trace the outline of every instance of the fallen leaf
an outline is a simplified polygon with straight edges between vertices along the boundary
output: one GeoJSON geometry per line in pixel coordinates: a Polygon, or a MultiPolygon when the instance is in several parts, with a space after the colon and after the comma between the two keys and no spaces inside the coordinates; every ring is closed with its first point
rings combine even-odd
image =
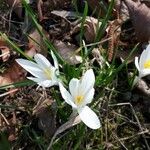
{"type": "Polygon", "coordinates": [[[119,51],[117,51],[117,53],[116,53],[116,57],[119,57],[123,63],[128,58],[127,63],[130,63],[134,61],[136,56],[139,56],[140,55],[140,51],[134,51],[131,56],[129,57],[129,55],[131,51],[130,49],[126,49],[126,50],[119,50],[119,51]],[[128,57],[129,57],[129,58],[128,57]]]}
{"type": "MultiPolygon", "coordinates": [[[[37,29],[32,29],[29,34],[28,39],[29,41],[28,46],[31,51],[31,47],[33,51],[33,48],[35,52],[36,50],[36,53],[40,53],[44,55],[45,56],[47,56],[47,48],[43,40],[43,37],[42,37],[37,29]]],[[[48,38],[48,35],[46,31],[44,30],[43,29],[40,25],[39,27],[42,33],[43,32],[48,38]]]]}
{"type": "Polygon", "coordinates": [[[25,78],[27,72],[20,66],[17,64],[18,63],[14,61],[9,69],[0,76],[0,86],[2,86],[14,83],[15,82],[23,81],[25,78]]]}
{"type": "Polygon", "coordinates": [[[37,0],[37,6],[39,18],[40,22],[41,21],[44,19],[48,19],[48,17],[50,14],[52,10],[62,9],[66,8],[70,6],[71,2],[70,0],[60,0],[62,1],[58,0],[37,0]]]}
{"type": "Polygon", "coordinates": [[[87,42],[90,43],[94,42],[97,32],[97,27],[100,27],[101,26],[101,22],[100,22],[96,19],[92,17],[88,17],[85,22],[85,31],[84,35],[87,42]]]}
{"type": "Polygon", "coordinates": [[[139,2],[135,2],[131,0],[124,0],[125,3],[128,8],[130,16],[131,19],[136,32],[136,35],[139,41],[144,42],[150,41],[150,7],[149,9],[146,5],[139,2]]]}
{"type": "Polygon", "coordinates": [[[75,17],[76,18],[77,17],[76,12],[71,11],[59,10],[55,10],[50,12],[52,13],[50,14],[53,14],[63,18],[66,19],[70,17],[75,17]]]}
{"type": "Polygon", "coordinates": [[[136,88],[138,88],[140,92],[142,92],[145,96],[150,97],[150,89],[146,82],[142,79],[139,79],[138,83],[136,84],[136,88]]]}
{"type": "Polygon", "coordinates": [[[65,60],[69,63],[72,64],[78,64],[82,62],[82,57],[76,54],[78,52],[76,52],[78,49],[78,47],[72,44],[68,44],[64,42],[56,40],[54,41],[54,45],[58,51],[58,52],[64,59],[65,60]]]}
{"type": "Polygon", "coordinates": [[[56,129],[56,113],[57,107],[56,102],[53,101],[49,99],[44,99],[46,100],[40,100],[37,105],[37,107],[36,105],[33,109],[33,114],[34,114],[38,117],[39,121],[38,119],[38,125],[41,130],[43,130],[46,137],[51,137],[54,133],[56,129]]]}
{"type": "MultiPolygon", "coordinates": [[[[84,24],[84,36],[86,40],[86,43],[90,43],[94,42],[97,32],[98,25],[99,27],[101,26],[101,22],[99,22],[96,18],[92,17],[87,17],[84,24]]],[[[78,34],[76,33],[80,32],[81,28],[81,23],[79,24],[73,28],[73,31],[72,29],[71,34],[78,34]]]]}
{"type": "MultiPolygon", "coordinates": [[[[88,5],[92,11],[93,12],[98,16],[99,16],[99,17],[104,15],[104,10],[102,9],[102,5],[100,5],[100,1],[98,0],[87,0],[88,5]]],[[[105,1],[101,2],[104,4],[105,3],[106,5],[105,1]]],[[[83,1],[80,2],[83,3],[83,1]]]]}

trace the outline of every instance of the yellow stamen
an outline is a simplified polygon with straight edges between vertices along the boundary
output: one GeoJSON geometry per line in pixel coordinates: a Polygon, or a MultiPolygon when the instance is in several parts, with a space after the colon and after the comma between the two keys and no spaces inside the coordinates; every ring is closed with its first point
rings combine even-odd
{"type": "Polygon", "coordinates": [[[82,96],[78,96],[75,98],[75,102],[78,106],[79,105],[83,102],[83,98],[85,97],[82,96]]]}
{"type": "Polygon", "coordinates": [[[144,68],[149,68],[150,70],[150,60],[147,60],[144,64],[144,68]]]}
{"type": "Polygon", "coordinates": [[[47,78],[47,79],[51,80],[52,78],[51,77],[52,73],[50,69],[51,68],[45,68],[44,71],[44,73],[47,78]]]}

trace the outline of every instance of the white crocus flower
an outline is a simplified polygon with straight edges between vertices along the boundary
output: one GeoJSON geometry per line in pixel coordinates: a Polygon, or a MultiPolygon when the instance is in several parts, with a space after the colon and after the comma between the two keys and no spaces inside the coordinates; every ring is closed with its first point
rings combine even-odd
{"type": "Polygon", "coordinates": [[[59,83],[60,91],[63,98],[66,102],[67,103],[72,106],[73,110],[77,110],[77,111],[79,115],[81,120],[89,127],[93,129],[97,129],[100,128],[100,121],[96,114],[86,105],[90,103],[91,103],[92,99],[93,99],[94,93],[95,91],[93,87],[95,82],[95,77],[92,69],[88,70],[87,70],[83,77],[79,80],[75,78],[71,79],[70,83],[69,84],[69,92],[67,91],[61,83],[59,83]]]}
{"type": "Polygon", "coordinates": [[[142,55],[141,53],[140,59],[137,57],[135,57],[135,65],[139,72],[139,74],[138,79],[139,79],[150,74],[150,43],[144,51],[143,49],[142,55]]]}
{"type": "Polygon", "coordinates": [[[31,80],[32,80],[38,84],[40,86],[44,87],[44,88],[53,86],[54,85],[58,85],[58,81],[57,76],[59,74],[58,67],[57,59],[56,58],[52,51],[51,50],[51,54],[54,62],[54,66],[51,65],[51,64],[43,55],[39,54],[35,54],[34,58],[35,62],[29,61],[31,60],[21,59],[16,59],[17,63],[30,73],[35,77],[26,77],[31,80]]]}

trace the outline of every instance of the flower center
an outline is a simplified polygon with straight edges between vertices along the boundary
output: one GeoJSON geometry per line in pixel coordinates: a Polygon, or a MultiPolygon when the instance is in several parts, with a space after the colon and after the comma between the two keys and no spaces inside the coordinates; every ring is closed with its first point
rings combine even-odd
{"type": "Polygon", "coordinates": [[[83,102],[83,98],[85,97],[81,96],[76,96],[75,101],[76,104],[79,105],[83,102]]]}
{"type": "Polygon", "coordinates": [[[150,60],[147,60],[144,64],[144,68],[150,68],[150,60]]]}
{"type": "Polygon", "coordinates": [[[47,78],[47,79],[51,80],[52,79],[51,75],[52,77],[52,73],[50,69],[51,68],[45,68],[44,71],[44,73],[47,78]]]}

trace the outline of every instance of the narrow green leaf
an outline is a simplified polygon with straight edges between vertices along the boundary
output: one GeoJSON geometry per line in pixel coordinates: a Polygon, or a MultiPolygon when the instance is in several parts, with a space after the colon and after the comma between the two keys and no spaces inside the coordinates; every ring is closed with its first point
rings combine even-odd
{"type": "Polygon", "coordinates": [[[19,53],[29,60],[33,60],[33,59],[25,54],[19,47],[6,36],[7,35],[0,32],[0,36],[8,42],[14,49],[17,53],[19,53]]]}

